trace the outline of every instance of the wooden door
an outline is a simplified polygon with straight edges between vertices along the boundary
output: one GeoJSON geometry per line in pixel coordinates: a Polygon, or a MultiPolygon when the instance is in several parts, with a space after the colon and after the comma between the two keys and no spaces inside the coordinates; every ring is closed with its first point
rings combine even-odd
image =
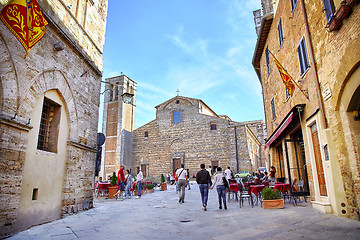
{"type": "Polygon", "coordinates": [[[217,168],[219,165],[219,161],[211,161],[211,164],[212,172],[215,172],[217,168]]]}
{"type": "Polygon", "coordinates": [[[176,170],[181,167],[181,159],[179,158],[174,158],[173,161],[173,172],[174,174],[176,170]]]}
{"type": "Polygon", "coordinates": [[[146,178],[147,176],[147,165],[146,164],[142,164],[141,166],[141,170],[143,174],[143,177],[146,178]]]}
{"type": "Polygon", "coordinates": [[[325,179],[323,164],[322,162],[320,148],[319,138],[316,124],[315,124],[311,126],[312,139],[314,151],[315,160],[317,173],[319,186],[320,194],[322,196],[327,196],[327,191],[325,179]]]}

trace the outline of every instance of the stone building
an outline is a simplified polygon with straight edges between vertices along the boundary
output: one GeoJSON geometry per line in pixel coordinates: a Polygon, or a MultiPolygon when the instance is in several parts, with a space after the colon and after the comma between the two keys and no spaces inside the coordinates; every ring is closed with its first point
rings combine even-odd
{"type": "Polygon", "coordinates": [[[273,2],[272,8],[263,7],[257,42],[252,62],[262,87],[268,137],[265,144],[271,164],[277,167],[278,176],[291,183],[295,179],[299,180],[298,191],[305,195],[310,195],[311,202],[314,207],[324,212],[356,219],[360,219],[360,161],[359,156],[360,132],[359,110],[360,104],[360,24],[360,7],[357,1],[325,0],[321,1],[295,0],[288,1],[282,0],[272,1],[262,0],[262,2],[273,2]],[[272,59],[271,52],[298,84],[293,95],[289,96],[278,70],[272,59]]]}
{"type": "Polygon", "coordinates": [[[103,116],[103,131],[106,137],[105,146],[103,150],[104,161],[102,161],[101,170],[99,175],[106,179],[110,176],[111,177],[113,172],[118,172],[121,164],[125,166],[127,169],[131,169],[133,164],[133,132],[135,124],[136,83],[128,77],[124,75],[119,76],[106,79],[103,116]]]}
{"type": "Polygon", "coordinates": [[[156,107],[156,119],[141,127],[137,128],[134,132],[134,168],[140,166],[143,172],[146,177],[157,177],[162,174],[173,173],[183,162],[190,171],[190,177],[197,172],[201,163],[205,163],[206,167],[211,166],[213,169],[218,166],[224,169],[229,165],[234,172],[244,170],[255,171],[255,169],[263,165],[263,159],[261,149],[263,138],[263,124],[262,120],[257,121],[241,122],[243,123],[232,121],[228,116],[219,116],[201,100],[181,96],[177,96],[157,106],[156,107]]]}
{"type": "MultiPolygon", "coordinates": [[[[93,204],[93,195],[92,191],[95,167],[100,90],[102,74],[102,53],[104,42],[108,0],[76,0],[60,1],[38,0],[39,4],[48,23],[45,36],[32,48],[24,60],[25,51],[22,46],[6,26],[0,21],[0,172],[0,239],[28,227],[57,219],[65,215],[91,208],[93,204]]],[[[9,1],[0,0],[0,10],[9,1]]]]}

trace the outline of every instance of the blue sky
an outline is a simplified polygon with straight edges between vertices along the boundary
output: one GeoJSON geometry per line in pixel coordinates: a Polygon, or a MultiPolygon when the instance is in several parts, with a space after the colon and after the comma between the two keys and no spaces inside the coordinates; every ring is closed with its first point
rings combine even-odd
{"type": "MultiPolygon", "coordinates": [[[[175,96],[178,88],[181,96],[196,98],[202,100],[219,115],[227,115],[234,121],[246,121],[264,119],[264,114],[260,83],[251,64],[253,54],[257,38],[254,25],[253,11],[261,8],[260,0],[150,0],[109,0],[107,24],[104,52],[103,79],[118,76],[122,72],[137,83],[135,128],[137,128],[155,119],[155,106],[175,96]]],[[[102,113],[101,109],[99,126],[101,127],[102,113]]]]}

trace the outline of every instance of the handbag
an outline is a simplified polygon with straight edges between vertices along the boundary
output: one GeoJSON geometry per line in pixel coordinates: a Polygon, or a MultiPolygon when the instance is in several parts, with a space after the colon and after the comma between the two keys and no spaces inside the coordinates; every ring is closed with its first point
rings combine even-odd
{"type": "Polygon", "coordinates": [[[227,180],[225,176],[223,174],[222,181],[223,179],[223,184],[225,188],[229,188],[229,185],[227,180]]]}

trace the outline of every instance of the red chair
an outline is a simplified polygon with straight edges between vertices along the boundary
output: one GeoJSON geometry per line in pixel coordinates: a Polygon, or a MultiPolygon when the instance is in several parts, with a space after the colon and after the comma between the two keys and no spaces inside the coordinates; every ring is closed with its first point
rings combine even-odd
{"type": "Polygon", "coordinates": [[[97,196],[98,196],[100,191],[101,196],[108,196],[109,192],[108,187],[109,189],[110,184],[108,183],[99,183],[98,186],[97,196]]]}
{"type": "Polygon", "coordinates": [[[230,203],[231,197],[231,195],[234,200],[235,198],[237,202],[239,198],[238,197],[239,188],[237,183],[233,183],[229,185],[229,189],[227,190],[228,192],[228,200],[230,203]]]}

